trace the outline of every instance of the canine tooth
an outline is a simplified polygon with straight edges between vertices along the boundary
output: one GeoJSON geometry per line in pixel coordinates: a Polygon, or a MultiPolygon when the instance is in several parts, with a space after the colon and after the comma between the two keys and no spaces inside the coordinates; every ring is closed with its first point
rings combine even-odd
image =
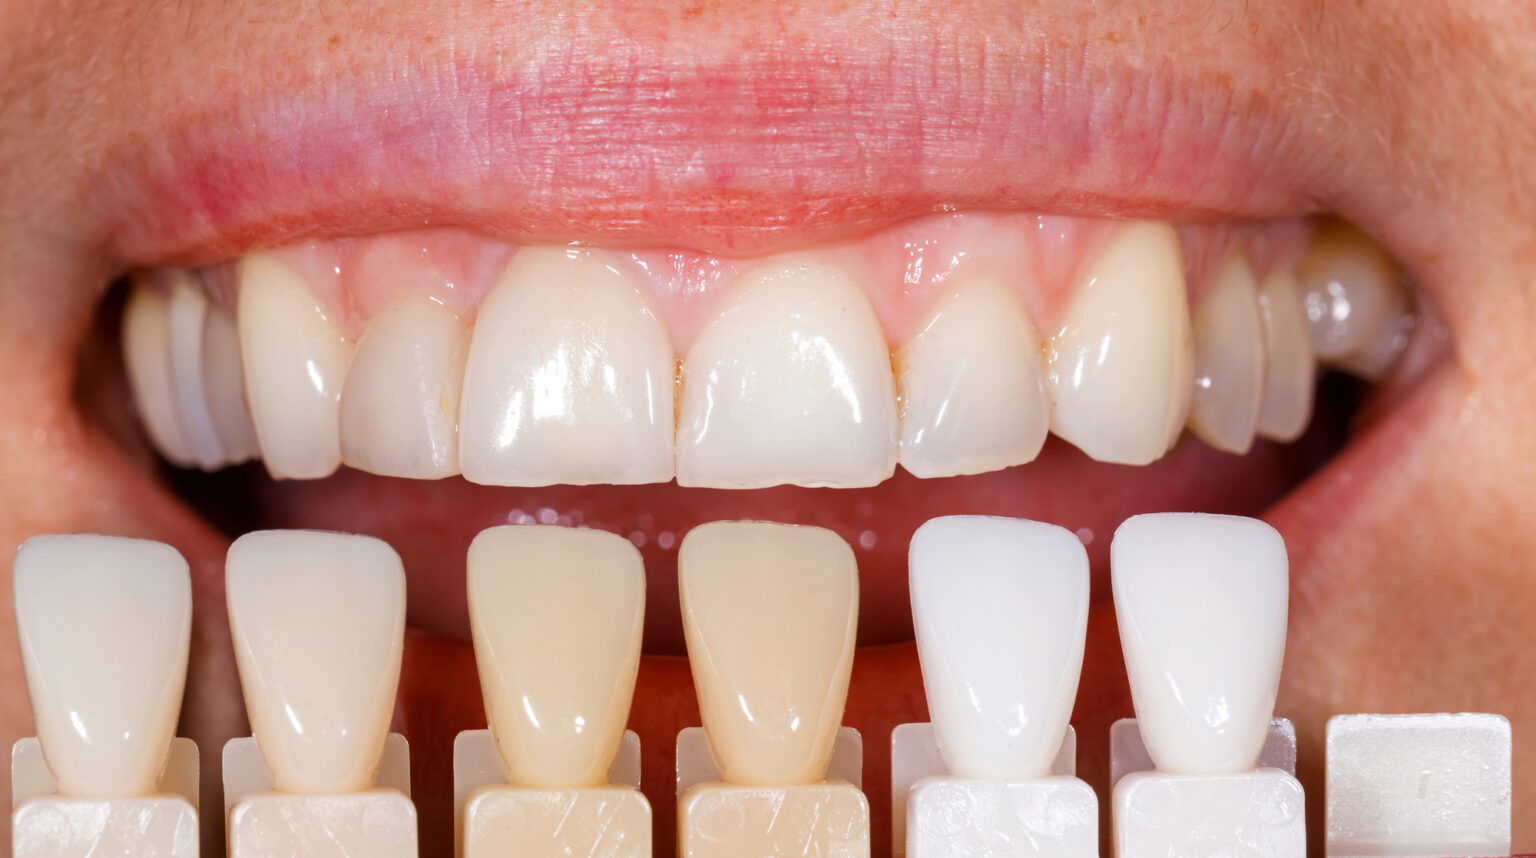
{"type": "Polygon", "coordinates": [[[238,264],[238,327],[249,406],[265,465],[276,478],[319,478],[331,474],[340,465],[339,400],[352,350],[296,271],[271,255],[258,253],[244,258],[238,264]]]}
{"type": "Polygon", "coordinates": [[[460,317],[442,304],[425,297],[411,295],[395,302],[371,320],[356,347],[340,399],[341,460],[350,466],[376,474],[419,479],[439,478],[458,474],[458,412],[468,329],[460,317]]]}
{"type": "Polygon", "coordinates": [[[1265,375],[1264,392],[1257,424],[1259,434],[1274,440],[1289,442],[1299,437],[1306,429],[1311,417],[1316,381],[1315,359],[1311,345],[1307,317],[1294,271],[1281,266],[1266,276],[1259,289],[1259,305],[1265,333],[1265,375]]]}
{"type": "Polygon", "coordinates": [[[823,779],[841,722],[849,684],[857,624],[858,576],[851,548],[833,532],[822,528],[758,522],[714,522],[693,529],[679,548],[678,569],[683,626],[703,724],[722,776],[730,783],[772,786],[814,783],[823,779]]]}
{"type": "Polygon", "coordinates": [[[1113,596],[1138,725],[1148,753],[1159,771],[1176,774],[1224,774],[1253,770],[1265,741],[1275,700],[1286,638],[1288,565],[1281,535],[1263,521],[1235,516],[1164,513],[1133,516],[1118,528],[1111,545],[1113,596]]]}
{"type": "Polygon", "coordinates": [[[372,537],[313,531],[262,531],[243,535],[230,546],[225,570],[230,629],[251,727],[278,792],[328,794],[357,792],[371,788],[387,737],[400,670],[405,610],[405,581],[400,557],[385,543],[372,537]]]}
{"type": "Polygon", "coordinates": [[[237,326],[233,316],[218,304],[211,304],[206,315],[203,334],[202,381],[209,412],[227,464],[238,464],[259,456],[259,449],[246,400],[237,326]]]}
{"type": "Polygon", "coordinates": [[[1076,695],[1085,645],[1090,573],[1086,552],[1076,535],[1061,527],[1031,521],[983,516],[952,516],[929,520],[913,536],[910,555],[911,600],[925,690],[938,746],[951,774],[961,777],[1018,781],[1049,775],[1065,735],[1076,695]]]}
{"type": "Polygon", "coordinates": [[[191,628],[191,595],[188,563],[171,547],[157,542],[108,536],[73,534],[34,537],[20,546],[13,565],[14,604],[20,649],[40,744],[61,795],[84,798],[128,798],[157,794],[181,706],[191,628]]]}
{"type": "Polygon", "coordinates": [[[143,283],[134,285],[127,300],[124,311],[122,337],[125,368],[145,429],[152,443],[166,459],[181,467],[191,467],[194,463],[190,444],[185,437],[178,412],[178,400],[172,375],[169,301],[163,293],[143,283]]]}
{"type": "Polygon", "coordinates": [[[685,361],[677,443],[679,485],[725,488],[751,488],[782,484],[842,487],[872,486],[893,475],[898,452],[896,403],[890,356],[880,325],[857,283],[838,269],[806,262],[781,262],[748,273],[723,311],[700,334],[685,361]]]}
{"type": "Polygon", "coordinates": [[[997,281],[982,280],[967,285],[943,302],[924,328],[898,351],[896,362],[902,407],[900,464],[917,477],[934,477],[981,473],[1028,462],[1036,457],[1049,430],[1050,409],[1045,390],[1040,340],[1020,301],[997,281]]]}
{"type": "Polygon", "coordinates": [[[1401,275],[1391,257],[1377,244],[1352,227],[1344,224],[1335,224],[1320,230],[1300,263],[1299,274],[1314,352],[1321,359],[1327,361],[1346,357],[1368,346],[1379,331],[1397,321],[1402,285],[1401,275]]]}
{"type": "Polygon", "coordinates": [[[645,578],[640,553],[626,538],[601,531],[537,525],[517,525],[486,529],[473,540],[468,553],[468,595],[472,634],[489,724],[511,785],[563,789],[604,786],[623,737],[638,669],[644,612],[645,578]]]}
{"type": "Polygon", "coordinates": [[[1195,342],[1195,369],[1189,423],[1192,430],[1213,447],[1242,455],[1248,451],[1254,438],[1266,375],[1263,319],[1259,309],[1257,284],[1244,256],[1235,255],[1217,272],[1211,287],[1196,309],[1193,323],[1195,342]]]}
{"type": "Polygon", "coordinates": [[[177,271],[169,274],[170,292],[168,312],[172,381],[184,435],[196,464],[205,470],[215,470],[224,463],[225,457],[213,421],[203,382],[203,346],[209,302],[203,290],[184,272],[177,271]]]}
{"type": "Polygon", "coordinates": [[[472,338],[465,374],[461,415],[460,459],[466,480],[484,484],[528,486],[606,483],[624,484],[666,482],[673,474],[675,359],[665,331],[634,280],[611,264],[601,252],[588,249],[549,247],[520,250],[481,306],[472,338]]]}
{"type": "Polygon", "coordinates": [[[1192,346],[1182,257],[1176,232],[1164,223],[1137,223],[1123,227],[1102,252],[1075,293],[1063,325],[1051,341],[1048,384],[1052,402],[1051,430],[1097,460],[1126,464],[1147,464],[1161,457],[1177,439],[1187,416],[1192,384],[1192,346]]]}

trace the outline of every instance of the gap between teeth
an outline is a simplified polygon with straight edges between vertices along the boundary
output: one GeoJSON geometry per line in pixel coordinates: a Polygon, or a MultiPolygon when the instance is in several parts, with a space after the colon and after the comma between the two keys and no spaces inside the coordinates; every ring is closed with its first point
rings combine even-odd
{"type": "Polygon", "coordinates": [[[1298,253],[1278,254],[1257,239],[1227,242],[1200,274],[1172,226],[1151,222],[1119,224],[1074,268],[1054,259],[1040,264],[1074,272],[1056,318],[1032,316],[1028,294],[1034,272],[1007,268],[981,229],[966,246],[966,222],[942,226],[949,268],[931,282],[914,330],[892,346],[857,254],[800,252],[720,265],[728,281],[680,355],[634,255],[577,247],[529,247],[506,252],[472,317],[454,301],[406,289],[371,315],[354,339],[284,254],[254,253],[234,263],[235,310],[209,298],[196,272],[162,269],[136,278],[123,320],[126,367],[150,440],[172,464],[212,470],[260,456],[275,478],[319,478],[344,465],[383,475],[430,479],[462,474],[471,482],[510,486],[678,481],[689,486],[748,488],[784,484],[844,487],[878,485],[900,465],[921,478],[978,473],[1030,462],[1050,431],[1101,461],[1144,465],[1163,457],[1187,427],[1215,448],[1244,454],[1257,437],[1293,441],[1308,426],[1318,361],[1373,380],[1387,373],[1405,347],[1414,319],[1402,277],[1382,250],[1346,225],[1324,225],[1298,253]]]}

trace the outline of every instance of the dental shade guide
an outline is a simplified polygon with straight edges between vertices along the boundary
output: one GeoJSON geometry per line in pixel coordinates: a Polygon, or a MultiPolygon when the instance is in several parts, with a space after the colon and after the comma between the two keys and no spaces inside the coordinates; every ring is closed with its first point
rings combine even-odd
{"type": "Polygon", "coordinates": [[[1328,721],[1325,784],[1326,806],[1326,855],[1335,858],[1362,856],[1509,856],[1511,841],[1511,730],[1507,718],[1490,714],[1362,715],[1338,715],[1328,721]]]}
{"type": "Polygon", "coordinates": [[[21,545],[13,566],[14,607],[20,646],[38,737],[21,739],[12,749],[12,858],[82,858],[105,855],[131,855],[137,858],[196,858],[199,849],[197,748],[190,740],[172,738],[184,688],[191,623],[190,577],[186,561],[171,547],[148,540],[71,534],[36,537],[21,545]]]}
{"type": "MultiPolygon", "coordinates": [[[[685,727],[678,733],[675,761],[676,796],[680,798],[697,784],[722,781],[720,769],[711,753],[704,727],[685,727]]],[[[855,728],[844,726],[839,729],[826,773],[826,780],[846,782],[862,789],[863,779],[863,739],[855,728]]]]}
{"type": "MultiPolygon", "coordinates": [[[[1154,771],[1155,767],[1143,741],[1135,718],[1122,718],[1113,723],[1110,730],[1110,789],[1125,776],[1137,772],[1154,771]]],[[[1297,753],[1297,742],[1294,724],[1287,718],[1272,718],[1257,764],[1257,768],[1275,768],[1295,776],[1297,753]]]]}
{"type": "Polygon", "coordinates": [[[851,547],[835,534],[822,528],[755,522],[716,522],[695,528],[683,539],[678,556],[679,593],[690,664],[708,744],[723,781],[695,784],[678,800],[678,855],[682,858],[789,858],[803,856],[866,858],[870,855],[870,804],[857,785],[827,779],[841,724],[851,673],[857,622],[858,574],[851,547]]]}
{"type": "Polygon", "coordinates": [[[1288,592],[1288,567],[1283,539],[1264,522],[1240,517],[1192,514],[1153,514],[1133,517],[1120,526],[1111,545],[1111,573],[1114,599],[1139,731],[1156,770],[1126,774],[1112,789],[1114,852],[1120,858],[1178,855],[1248,854],[1270,858],[1303,858],[1306,849],[1304,795],[1298,780],[1283,770],[1256,767],[1270,727],[1284,649],[1288,592]]]}
{"type": "MultiPolygon", "coordinates": [[[[240,800],[251,794],[272,792],[275,788],[272,775],[261,755],[260,749],[254,737],[238,737],[228,741],[223,748],[221,764],[224,799],[224,812],[227,817],[240,800]]],[[[409,748],[406,738],[399,733],[391,733],[387,738],[385,747],[373,785],[376,788],[397,790],[407,796],[411,796],[409,748]]]]}
{"type": "MultiPolygon", "coordinates": [[[[399,677],[403,642],[405,603],[404,570],[398,555],[382,541],[369,537],[314,531],[265,531],[244,535],[230,547],[226,568],[226,592],[237,666],[256,745],[274,790],[245,794],[233,802],[227,821],[229,858],[342,855],[375,858],[415,858],[417,853],[416,806],[402,790],[380,785],[378,774],[401,768],[382,766],[399,677]]],[[[239,745],[225,752],[249,759],[248,750],[239,745]]]]}

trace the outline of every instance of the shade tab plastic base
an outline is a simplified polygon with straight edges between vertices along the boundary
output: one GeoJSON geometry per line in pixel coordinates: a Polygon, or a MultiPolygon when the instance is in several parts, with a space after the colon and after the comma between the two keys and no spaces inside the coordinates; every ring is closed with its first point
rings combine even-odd
{"type": "Polygon", "coordinates": [[[198,811],[182,795],[160,795],[140,798],[104,800],[77,799],[52,796],[29,798],[12,813],[12,858],[94,858],[106,855],[132,856],[136,858],[197,858],[199,851],[198,811]]]}
{"type": "Polygon", "coordinates": [[[417,817],[413,801],[396,789],[378,789],[364,792],[336,795],[301,795],[278,793],[250,793],[238,801],[228,818],[229,858],[417,858],[417,817]]]}
{"type": "Polygon", "coordinates": [[[463,856],[474,858],[652,858],[652,815],[649,803],[639,791],[627,786],[558,790],[492,786],[479,789],[468,802],[464,815],[463,856]]]}
{"type": "Polygon", "coordinates": [[[1099,843],[1099,805],[1094,791],[1081,779],[1060,776],[1024,781],[985,781],[943,777],[922,779],[911,789],[908,800],[906,854],[910,858],[1097,858],[1099,843]]]}
{"type": "Polygon", "coordinates": [[[1265,858],[1306,858],[1304,794],[1300,784],[1292,775],[1277,769],[1261,769],[1248,773],[1225,775],[1177,775],[1158,772],[1139,772],[1126,775],[1113,790],[1113,822],[1115,853],[1119,858],[1164,858],[1176,856],[1215,858],[1219,856],[1261,856],[1265,858]]]}
{"type": "Polygon", "coordinates": [[[779,787],[758,787],[709,782],[692,787],[678,803],[678,856],[687,858],[870,858],[870,808],[864,794],[850,783],[828,783],[779,787]]]}

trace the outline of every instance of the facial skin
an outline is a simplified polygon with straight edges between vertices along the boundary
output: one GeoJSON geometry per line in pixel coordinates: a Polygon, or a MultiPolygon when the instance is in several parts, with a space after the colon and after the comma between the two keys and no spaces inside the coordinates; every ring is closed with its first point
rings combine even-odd
{"type": "MultiPolygon", "coordinates": [[[[741,254],[859,232],[945,205],[1195,220],[1333,212],[1352,220],[1391,249],[1448,326],[1450,354],[1385,421],[1265,517],[1308,537],[1295,548],[1289,649],[1278,710],[1299,723],[1303,777],[1319,807],[1324,720],[1338,712],[1491,711],[1510,717],[1517,737],[1536,735],[1536,530],[1529,525],[1536,492],[1536,152],[1536,13],[1519,3],[1429,4],[1213,0],[1103,4],[970,2],[784,4],[496,2],[247,3],[16,0],[0,9],[0,444],[0,557],[34,534],[94,530],[172,542],[213,582],[229,543],[154,477],[135,428],[86,418],[76,386],[80,354],[115,349],[91,323],[106,284],[130,266],[218,262],[244,250],[309,237],[375,233],[430,222],[520,238],[674,245],[741,254]]],[[[200,738],[236,734],[244,721],[222,624],[200,619],[182,732],[200,738]]],[[[0,580],[0,745],[30,732],[30,716],[14,642],[8,569],[0,580]]],[[[1517,739],[1515,849],[1536,849],[1536,745],[1517,739]]],[[[223,592],[207,585],[196,593],[199,617],[221,616],[223,592]]]]}

